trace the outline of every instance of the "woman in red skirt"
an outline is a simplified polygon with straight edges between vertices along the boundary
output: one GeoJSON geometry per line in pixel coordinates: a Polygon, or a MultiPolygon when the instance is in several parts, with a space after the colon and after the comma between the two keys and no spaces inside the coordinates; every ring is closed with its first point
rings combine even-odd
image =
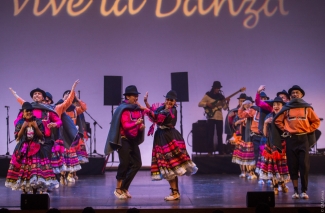
{"type": "Polygon", "coordinates": [[[147,101],[148,97],[148,92],[144,98],[146,106],[151,109],[147,114],[150,120],[154,123],[151,127],[148,134],[152,134],[154,125],[157,124],[158,127],[154,135],[153,148],[152,153],[151,174],[152,180],[159,180],[166,179],[169,183],[171,191],[170,195],[163,198],[168,201],[181,199],[180,198],[178,183],[178,176],[195,174],[198,169],[191,159],[187,152],[185,142],[182,136],[175,128],[177,117],[176,103],[177,95],[175,91],[171,90],[166,95],[164,104],[158,107],[152,106],[151,108],[147,101]]]}

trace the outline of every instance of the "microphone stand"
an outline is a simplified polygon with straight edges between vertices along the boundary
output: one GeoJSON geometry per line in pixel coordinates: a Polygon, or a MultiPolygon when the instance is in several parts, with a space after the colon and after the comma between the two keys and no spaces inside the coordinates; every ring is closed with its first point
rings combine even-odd
{"type": "Polygon", "coordinates": [[[9,106],[5,106],[5,107],[7,110],[6,124],[7,126],[7,138],[6,145],[7,151],[5,155],[3,155],[7,157],[10,156],[9,151],[9,143],[13,142],[10,140],[9,122],[9,111],[10,107],[9,106]]]}
{"type": "MultiPolygon", "coordinates": [[[[94,122],[93,121],[94,128],[94,132],[93,134],[94,138],[93,136],[94,140],[94,149],[93,153],[91,149],[90,152],[90,156],[92,156],[92,154],[96,154],[102,157],[104,156],[104,155],[97,153],[96,148],[96,125],[98,125],[102,130],[102,128],[94,118],[86,111],[85,112],[94,122]]],[[[91,146],[91,143],[90,144],[91,146]]]]}

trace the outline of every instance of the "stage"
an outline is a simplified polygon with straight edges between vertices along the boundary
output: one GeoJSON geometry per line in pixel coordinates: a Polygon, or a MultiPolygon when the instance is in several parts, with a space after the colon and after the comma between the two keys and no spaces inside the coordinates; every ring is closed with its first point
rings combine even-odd
{"type": "MultiPolygon", "coordinates": [[[[246,208],[246,195],[247,191],[267,191],[273,189],[267,185],[261,185],[257,184],[257,180],[250,180],[239,178],[237,174],[198,174],[188,177],[189,176],[179,177],[179,183],[181,196],[181,200],[165,202],[163,198],[170,193],[167,181],[151,181],[150,171],[141,170],[136,176],[129,190],[133,197],[127,200],[120,200],[116,199],[113,193],[115,186],[115,171],[107,171],[102,175],[84,175],[74,184],[70,184],[66,186],[61,186],[50,193],[51,208],[59,208],[63,212],[80,212],[84,207],[91,206],[98,212],[107,212],[108,208],[112,212],[126,212],[126,209],[135,207],[142,210],[139,212],[199,212],[212,213],[215,209],[220,209],[225,212],[254,212],[254,208],[246,208]]],[[[272,208],[272,212],[296,212],[297,208],[303,207],[308,209],[313,212],[321,212],[321,199],[324,198],[325,181],[324,176],[318,175],[310,175],[309,190],[309,200],[305,200],[299,199],[295,200],[291,199],[292,189],[291,182],[288,185],[290,189],[288,194],[281,193],[275,197],[275,208],[272,208]]],[[[0,178],[0,206],[7,208],[13,212],[29,212],[27,211],[20,211],[20,191],[14,191],[4,186],[5,178],[0,178]]],[[[47,212],[39,210],[38,212],[47,212]]]]}
{"type": "MultiPolygon", "coordinates": [[[[143,167],[136,176],[129,190],[133,197],[126,200],[119,200],[114,196],[116,168],[111,168],[107,167],[105,172],[101,174],[101,169],[104,162],[104,157],[90,157],[90,163],[82,165],[83,169],[79,173],[79,179],[76,183],[65,186],[61,186],[50,193],[50,204],[51,208],[57,208],[64,212],[71,212],[80,213],[82,209],[88,206],[92,207],[98,212],[126,212],[127,209],[136,207],[142,211],[139,212],[191,212],[193,213],[198,212],[211,213],[218,208],[225,213],[246,212],[255,212],[255,208],[246,208],[246,194],[250,191],[255,192],[274,191],[269,185],[259,185],[256,180],[251,180],[243,179],[238,177],[239,173],[238,165],[228,163],[232,160],[230,155],[225,155],[221,156],[217,155],[193,155],[192,159],[198,166],[199,172],[192,176],[179,177],[179,186],[181,195],[181,199],[177,201],[164,201],[164,197],[170,193],[169,186],[166,180],[158,181],[151,181],[150,171],[147,167],[143,167]]],[[[285,213],[296,212],[298,208],[306,208],[311,212],[321,212],[321,202],[324,202],[325,179],[323,174],[316,174],[313,172],[310,176],[308,194],[311,197],[307,200],[300,199],[294,200],[291,197],[293,191],[292,184],[288,182],[289,194],[280,193],[275,196],[275,208],[271,208],[271,212],[281,212],[285,213]]],[[[20,210],[20,191],[14,191],[4,186],[5,176],[1,176],[0,181],[0,207],[8,208],[12,212],[31,212],[20,210]]],[[[321,155],[311,156],[311,165],[321,167],[325,156],[321,155]]],[[[3,169],[6,160],[9,164],[9,158],[0,158],[3,169]]],[[[35,212],[47,212],[44,210],[32,211],[35,212]]]]}

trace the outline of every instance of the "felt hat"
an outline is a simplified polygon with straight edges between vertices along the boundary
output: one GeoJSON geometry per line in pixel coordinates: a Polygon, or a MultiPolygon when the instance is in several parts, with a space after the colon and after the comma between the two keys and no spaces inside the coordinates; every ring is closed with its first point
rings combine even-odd
{"type": "Polygon", "coordinates": [[[173,99],[176,100],[177,98],[177,94],[174,90],[170,90],[166,95],[165,97],[169,99],[173,99]]]}
{"type": "Polygon", "coordinates": [[[43,96],[44,99],[46,96],[45,90],[44,92],[42,89],[38,88],[35,89],[30,92],[30,95],[32,99],[34,94],[36,92],[41,92],[43,96]]]}
{"type": "Polygon", "coordinates": [[[71,90],[66,90],[63,94],[62,98],[63,97],[66,95],[66,94],[71,92],[71,90]]]}
{"type": "Polygon", "coordinates": [[[247,96],[245,100],[248,100],[252,103],[254,103],[254,101],[251,96],[247,96]]]}
{"type": "Polygon", "coordinates": [[[283,91],[277,92],[276,96],[280,96],[278,95],[283,94],[288,98],[286,99],[290,99],[290,96],[286,90],[281,90],[283,91]]]}
{"type": "Polygon", "coordinates": [[[30,110],[30,112],[33,108],[31,104],[32,103],[26,102],[24,102],[22,106],[22,110],[30,110]]]}
{"type": "Polygon", "coordinates": [[[241,93],[239,97],[236,99],[246,99],[246,97],[247,97],[245,93],[241,93]]]}
{"type": "Polygon", "coordinates": [[[214,89],[218,88],[218,89],[222,88],[222,86],[220,82],[221,81],[214,81],[212,87],[214,89]]]}
{"type": "Polygon", "coordinates": [[[272,100],[266,100],[265,102],[272,106],[274,102],[278,102],[283,104],[283,105],[287,104],[282,100],[283,99],[278,96],[276,97],[272,100]]]}
{"type": "Polygon", "coordinates": [[[51,101],[50,104],[53,104],[53,98],[51,94],[52,93],[46,92],[46,97],[51,101]]]}
{"type": "Polygon", "coordinates": [[[267,99],[268,101],[269,99],[269,97],[267,96],[265,92],[260,92],[260,97],[263,97],[267,99]]]}
{"type": "Polygon", "coordinates": [[[127,86],[125,89],[125,91],[123,95],[125,96],[126,95],[136,94],[137,95],[142,93],[139,93],[136,86],[134,85],[129,85],[131,86],[127,86]]]}
{"type": "Polygon", "coordinates": [[[297,85],[293,85],[288,91],[288,94],[291,95],[291,92],[294,90],[299,90],[302,94],[303,96],[301,97],[305,96],[305,92],[304,91],[301,87],[297,85]]]}

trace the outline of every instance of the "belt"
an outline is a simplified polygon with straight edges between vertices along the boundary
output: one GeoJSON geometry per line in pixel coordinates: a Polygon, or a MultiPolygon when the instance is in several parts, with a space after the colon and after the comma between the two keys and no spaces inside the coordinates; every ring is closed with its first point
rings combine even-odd
{"type": "Polygon", "coordinates": [[[264,136],[262,134],[258,134],[254,132],[251,132],[250,135],[251,137],[255,135],[258,136],[262,136],[260,137],[264,136]]]}
{"type": "Polygon", "coordinates": [[[294,134],[287,132],[283,132],[281,136],[281,137],[285,138],[295,136],[305,135],[309,133],[294,133],[294,134]]]}
{"type": "Polygon", "coordinates": [[[161,129],[170,129],[170,127],[164,126],[157,126],[161,129]]]}

